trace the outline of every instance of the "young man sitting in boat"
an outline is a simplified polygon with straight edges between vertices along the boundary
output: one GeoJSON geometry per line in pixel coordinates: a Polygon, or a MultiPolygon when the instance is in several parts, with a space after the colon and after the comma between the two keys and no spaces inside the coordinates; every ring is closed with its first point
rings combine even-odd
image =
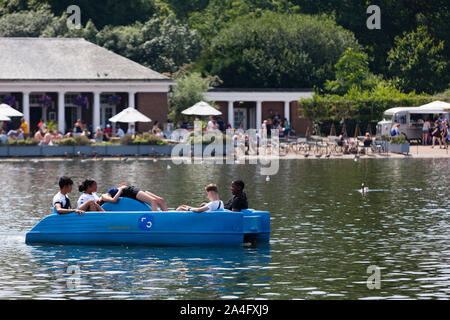
{"type": "Polygon", "coordinates": [[[207,194],[207,196],[210,201],[209,203],[203,203],[197,208],[186,205],[182,205],[177,208],[177,211],[191,211],[196,212],[215,211],[220,209],[224,209],[224,205],[222,201],[220,199],[217,185],[213,184],[210,184],[205,187],[205,190],[207,194]]]}
{"type": "Polygon", "coordinates": [[[243,181],[241,180],[237,180],[232,182],[231,191],[233,195],[233,196],[225,205],[225,209],[231,210],[237,212],[238,212],[244,209],[248,209],[248,202],[246,194],[243,192],[245,185],[243,181]]]}
{"type": "Polygon", "coordinates": [[[66,195],[72,191],[73,182],[70,177],[63,176],[59,179],[59,183],[60,191],[53,197],[53,201],[52,203],[54,207],[58,214],[64,214],[76,212],[79,215],[83,215],[85,211],[85,206],[83,206],[78,209],[72,209],[70,201],[66,195]]]}

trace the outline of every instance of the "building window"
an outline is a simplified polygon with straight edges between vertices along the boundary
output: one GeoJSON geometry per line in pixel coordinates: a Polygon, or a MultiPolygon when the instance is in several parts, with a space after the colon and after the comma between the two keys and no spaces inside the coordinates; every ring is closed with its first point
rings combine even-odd
{"type": "Polygon", "coordinates": [[[43,94],[44,93],[39,93],[41,94],[31,94],[29,99],[30,103],[30,104],[34,104],[37,105],[41,104],[40,100],[43,94]]]}
{"type": "Polygon", "coordinates": [[[49,112],[49,116],[48,121],[56,121],[56,112],[49,112]]]}

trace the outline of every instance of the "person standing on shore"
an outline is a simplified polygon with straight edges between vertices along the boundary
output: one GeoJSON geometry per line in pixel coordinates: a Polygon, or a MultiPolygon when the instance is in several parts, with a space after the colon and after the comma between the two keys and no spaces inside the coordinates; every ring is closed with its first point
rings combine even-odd
{"type": "Polygon", "coordinates": [[[442,138],[442,142],[444,146],[445,150],[446,149],[448,148],[447,144],[448,134],[449,136],[448,125],[448,121],[446,118],[442,124],[442,134],[441,132],[442,138]]]}
{"type": "Polygon", "coordinates": [[[441,137],[442,139],[441,132],[441,126],[438,119],[437,121],[436,119],[434,129],[432,133],[432,148],[434,148],[435,142],[437,140],[439,141],[439,145],[441,149],[442,148],[442,144],[441,137]]]}
{"type": "Polygon", "coordinates": [[[423,145],[427,145],[428,143],[431,127],[431,123],[429,119],[429,117],[425,122],[422,129],[422,143],[423,145]]]}
{"type": "Polygon", "coordinates": [[[29,137],[30,132],[29,131],[28,123],[26,122],[24,118],[21,118],[21,123],[20,128],[22,129],[23,133],[25,139],[29,137]]]}

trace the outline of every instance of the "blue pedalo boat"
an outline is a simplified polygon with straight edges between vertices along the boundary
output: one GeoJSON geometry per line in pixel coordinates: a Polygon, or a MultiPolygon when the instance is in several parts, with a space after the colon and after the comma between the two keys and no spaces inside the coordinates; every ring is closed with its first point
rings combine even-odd
{"type": "Polygon", "coordinates": [[[268,242],[270,237],[270,213],[251,209],[235,212],[224,210],[203,213],[171,211],[166,212],[158,211],[152,212],[150,205],[128,198],[120,198],[117,203],[104,203],[105,212],[86,212],[83,216],[73,213],[60,215],[55,212],[39,221],[26,235],[26,244],[64,244],[87,245],[137,245],[160,246],[218,246],[237,245],[246,242],[268,242]]]}

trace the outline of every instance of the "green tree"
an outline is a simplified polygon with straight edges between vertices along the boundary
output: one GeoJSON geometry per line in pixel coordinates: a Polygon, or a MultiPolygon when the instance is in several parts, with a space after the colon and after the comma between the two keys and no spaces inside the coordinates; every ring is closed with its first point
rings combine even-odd
{"type": "Polygon", "coordinates": [[[139,22],[129,26],[116,26],[118,27],[107,26],[100,31],[97,35],[97,43],[102,46],[110,50],[155,70],[159,72],[175,73],[182,65],[190,63],[200,54],[201,48],[201,41],[199,36],[195,30],[190,30],[187,25],[182,24],[176,19],[174,15],[170,15],[164,19],[154,16],[143,24],[139,22]]]}
{"type": "Polygon", "coordinates": [[[201,41],[198,33],[194,30],[190,30],[187,25],[182,24],[176,19],[174,15],[171,15],[163,20],[156,18],[151,19],[145,23],[142,29],[142,33],[145,38],[142,48],[144,55],[144,64],[155,70],[162,72],[168,72],[172,73],[178,70],[182,65],[191,63],[197,58],[201,51],[201,41]]]}
{"type": "Polygon", "coordinates": [[[57,18],[50,12],[48,7],[44,7],[34,11],[25,10],[6,14],[0,17],[0,36],[5,37],[39,37],[48,26],[56,22],[57,18]]]}
{"type": "Polygon", "coordinates": [[[261,88],[302,88],[316,86],[323,86],[326,80],[334,77],[334,66],[347,48],[360,48],[352,33],[336,25],[334,21],[324,16],[293,15],[264,12],[258,19],[251,19],[243,16],[221,31],[211,42],[198,64],[200,70],[208,74],[218,75],[224,82],[227,87],[261,88]]]}
{"type": "Polygon", "coordinates": [[[189,16],[189,25],[200,33],[204,39],[209,40],[218,35],[223,28],[226,27],[232,23],[238,18],[246,16],[249,19],[253,19],[261,16],[264,11],[269,11],[283,13],[294,13],[298,12],[298,7],[291,4],[289,0],[210,0],[206,8],[200,11],[194,11],[189,16]]]}
{"type": "Polygon", "coordinates": [[[342,95],[346,93],[352,88],[360,90],[370,89],[376,86],[377,81],[381,81],[381,77],[374,76],[369,70],[368,55],[361,51],[356,51],[349,47],[344,53],[335,66],[336,72],[336,80],[333,81],[327,80],[325,85],[325,89],[332,93],[334,93],[342,95]]]}
{"type": "Polygon", "coordinates": [[[80,7],[82,24],[86,24],[90,19],[98,28],[102,28],[107,25],[111,25],[115,26],[120,25],[127,25],[132,24],[136,21],[144,22],[157,11],[157,7],[155,5],[155,1],[151,0],[104,0],[100,1],[84,0],[30,0],[36,4],[42,4],[42,3],[50,5],[52,12],[58,16],[62,15],[70,5],[76,5],[80,7]]]}
{"type": "Polygon", "coordinates": [[[181,73],[179,76],[175,76],[175,80],[177,81],[177,86],[174,87],[173,96],[169,101],[169,112],[168,117],[171,121],[175,122],[186,117],[181,114],[182,111],[190,107],[200,101],[205,101],[211,103],[211,102],[205,100],[205,93],[212,87],[217,84],[218,80],[216,77],[211,77],[203,78],[200,73],[196,72],[188,74],[181,73]]]}
{"type": "Polygon", "coordinates": [[[139,63],[144,63],[144,57],[142,51],[142,45],[144,41],[144,37],[141,32],[143,25],[139,22],[134,23],[134,24],[126,26],[105,26],[96,36],[96,40],[97,44],[105,48],[139,63]]]}
{"type": "Polygon", "coordinates": [[[431,93],[439,91],[448,87],[448,66],[444,56],[442,54],[444,47],[443,41],[436,42],[429,34],[426,27],[419,27],[416,32],[406,33],[401,37],[396,37],[395,43],[395,47],[390,50],[387,61],[389,65],[389,71],[391,76],[399,78],[399,84],[402,89],[406,91],[413,91],[431,93]]]}

